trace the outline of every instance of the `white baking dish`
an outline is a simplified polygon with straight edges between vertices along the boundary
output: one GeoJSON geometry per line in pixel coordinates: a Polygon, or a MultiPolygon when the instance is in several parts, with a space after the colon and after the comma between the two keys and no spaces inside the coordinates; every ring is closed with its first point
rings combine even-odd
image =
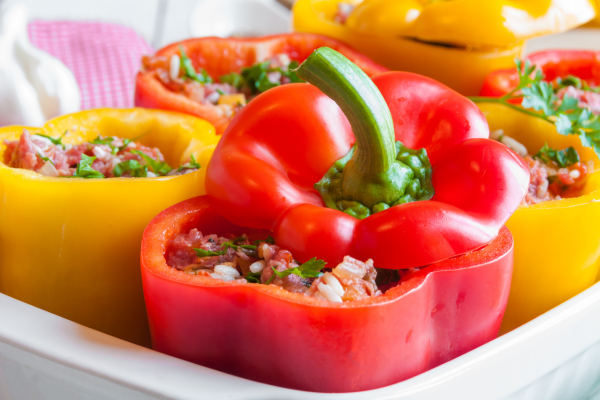
{"type": "Polygon", "coordinates": [[[522,327],[450,362],[404,382],[381,389],[353,394],[323,394],[295,391],[249,381],[199,366],[137,346],[79,325],[0,294],[0,400],[27,400],[190,399],[365,399],[462,399],[520,399],[550,400],[600,399],[600,283],[588,290],[522,327]]]}

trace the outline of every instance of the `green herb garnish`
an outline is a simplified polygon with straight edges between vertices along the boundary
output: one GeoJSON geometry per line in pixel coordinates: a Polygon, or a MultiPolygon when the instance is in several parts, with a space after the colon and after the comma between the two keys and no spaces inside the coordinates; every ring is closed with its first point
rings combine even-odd
{"type": "Polygon", "coordinates": [[[46,135],[38,134],[36,132],[35,136],[38,136],[43,137],[49,140],[55,145],[63,145],[62,140],[62,139],[68,132],[68,130],[66,130],[60,137],[56,139],[46,135]]]}
{"type": "Polygon", "coordinates": [[[115,138],[111,137],[102,138],[101,136],[97,136],[94,140],[89,143],[99,145],[106,145],[111,148],[111,152],[114,156],[119,152],[125,150],[129,144],[140,139],[150,132],[147,132],[132,139],[123,139],[122,142],[123,142],[122,146],[118,147],[112,144],[115,138]]]}
{"type": "Polygon", "coordinates": [[[43,154],[38,153],[38,154],[43,161],[45,162],[49,162],[54,166],[55,166],[54,162],[48,157],[41,155],[43,154]]]}
{"type": "Polygon", "coordinates": [[[134,154],[140,155],[146,162],[151,169],[152,169],[154,173],[160,176],[164,176],[173,169],[165,162],[155,160],[141,151],[134,149],[130,151],[134,154]]]}
{"type": "Polygon", "coordinates": [[[189,162],[185,164],[180,166],[177,171],[179,172],[180,171],[184,169],[199,169],[202,167],[201,166],[196,160],[193,154],[191,154],[189,162]]]}
{"type": "Polygon", "coordinates": [[[109,137],[103,138],[99,136],[89,143],[99,145],[106,145],[110,147],[111,149],[111,154],[115,155],[117,154],[119,149],[116,146],[112,145],[112,143],[114,139],[113,137],[109,137]]]}
{"type": "Polygon", "coordinates": [[[515,63],[519,74],[519,83],[516,88],[503,96],[498,98],[488,97],[469,97],[475,102],[499,103],[505,106],[554,124],[559,134],[566,135],[578,135],[583,146],[592,148],[600,156],[600,117],[587,109],[579,106],[579,101],[569,96],[564,96],[560,102],[556,94],[561,88],[568,86],[574,86],[581,89],[598,92],[600,88],[592,88],[579,78],[571,76],[557,80],[556,86],[543,80],[544,74],[527,60],[524,65],[520,59],[516,59],[515,63]],[[515,99],[522,99],[521,106],[511,103],[515,99]]]}
{"type": "Polygon", "coordinates": [[[91,142],[90,143],[98,145],[107,145],[113,147],[111,144],[114,139],[113,137],[109,137],[103,138],[100,136],[98,136],[91,142]]]}
{"type": "Polygon", "coordinates": [[[555,162],[559,167],[564,168],[574,164],[580,161],[580,158],[577,152],[573,147],[569,147],[563,150],[557,150],[550,148],[546,143],[533,157],[539,159],[548,164],[551,161],[555,162]]]}
{"type": "Polygon", "coordinates": [[[125,150],[129,144],[133,142],[136,139],[123,139],[123,145],[117,148],[118,152],[121,151],[125,150]]]}
{"type": "Polygon", "coordinates": [[[256,246],[250,245],[237,245],[238,242],[248,239],[244,236],[240,236],[226,242],[221,245],[221,250],[216,252],[207,250],[194,248],[194,250],[199,258],[203,257],[220,256],[226,254],[229,248],[236,250],[241,247],[242,248],[254,250],[256,249],[256,246]]]}
{"type": "Polygon", "coordinates": [[[273,244],[274,246],[275,242],[274,240],[270,235],[264,240],[257,240],[253,241],[253,243],[256,247],[257,246],[261,243],[259,242],[265,242],[269,244],[273,244]]]}
{"type": "Polygon", "coordinates": [[[143,166],[136,160],[127,160],[129,161],[122,162],[116,165],[113,171],[114,177],[120,177],[126,172],[130,171],[130,175],[133,177],[147,177],[147,166],[143,166]]]}
{"type": "Polygon", "coordinates": [[[570,75],[563,78],[557,78],[556,80],[557,90],[570,86],[574,87],[581,90],[594,92],[596,93],[600,93],[600,86],[596,87],[590,87],[588,83],[580,78],[575,76],[570,75]]]}
{"type": "Polygon", "coordinates": [[[292,83],[305,82],[299,78],[294,70],[300,65],[295,61],[291,61],[287,69],[277,68],[270,68],[271,61],[266,61],[261,63],[257,63],[249,67],[243,67],[240,74],[232,73],[219,77],[220,82],[229,84],[238,89],[245,87],[249,88],[253,94],[258,94],[281,84],[278,82],[271,82],[268,77],[268,73],[273,72],[279,72],[284,76],[289,78],[292,83]]]}
{"type": "Polygon", "coordinates": [[[249,272],[247,276],[245,278],[248,282],[253,283],[261,283],[261,277],[262,273],[257,273],[249,272]]]}
{"type": "Polygon", "coordinates": [[[287,269],[283,271],[278,271],[273,267],[274,274],[269,281],[265,284],[270,284],[276,274],[279,278],[283,278],[292,274],[300,276],[302,278],[315,278],[322,275],[321,271],[327,263],[325,261],[316,259],[314,256],[313,258],[297,267],[287,269]]]}
{"type": "Polygon", "coordinates": [[[190,157],[190,162],[188,162],[188,166],[189,164],[190,168],[193,168],[200,169],[201,167],[201,166],[196,160],[193,154],[191,154],[190,157]]]}
{"type": "Polygon", "coordinates": [[[185,74],[185,77],[192,79],[200,83],[212,83],[213,81],[211,77],[207,73],[204,69],[200,68],[200,74],[197,73],[193,65],[191,59],[187,55],[182,45],[179,48],[180,52],[181,66],[184,70],[185,74]]]}
{"type": "Polygon", "coordinates": [[[237,89],[239,89],[247,85],[247,84],[244,79],[240,74],[235,73],[231,73],[229,74],[223,75],[219,78],[219,82],[228,84],[236,88],[237,89]]]}
{"type": "Polygon", "coordinates": [[[150,133],[150,131],[148,131],[132,139],[122,139],[123,145],[117,148],[119,152],[125,150],[130,143],[135,142],[142,138],[150,133]]]}
{"type": "Polygon", "coordinates": [[[89,179],[93,179],[106,178],[103,174],[98,171],[94,170],[91,165],[96,158],[95,156],[91,157],[84,154],[82,154],[81,161],[77,164],[76,173],[71,177],[75,177],[89,179]]]}
{"type": "Polygon", "coordinates": [[[225,255],[227,253],[227,249],[215,252],[215,251],[206,250],[198,248],[194,248],[193,250],[194,250],[198,258],[217,256],[225,255]]]}

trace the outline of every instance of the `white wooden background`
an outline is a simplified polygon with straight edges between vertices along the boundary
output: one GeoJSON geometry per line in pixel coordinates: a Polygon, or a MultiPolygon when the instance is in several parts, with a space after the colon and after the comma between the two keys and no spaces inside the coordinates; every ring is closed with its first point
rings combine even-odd
{"type": "MultiPolygon", "coordinates": [[[[156,49],[168,44],[191,36],[191,19],[192,11],[199,0],[0,0],[0,4],[12,2],[20,2],[29,6],[31,17],[35,19],[59,19],[101,21],[117,23],[132,27],[140,34],[156,49]]],[[[600,50],[600,29],[580,29],[563,34],[553,35],[531,40],[528,45],[528,51],[533,51],[549,48],[579,48],[600,50]]],[[[294,0],[265,0],[275,2],[288,3],[294,0]]],[[[219,0],[203,0],[208,1],[219,2],[219,0]]]]}

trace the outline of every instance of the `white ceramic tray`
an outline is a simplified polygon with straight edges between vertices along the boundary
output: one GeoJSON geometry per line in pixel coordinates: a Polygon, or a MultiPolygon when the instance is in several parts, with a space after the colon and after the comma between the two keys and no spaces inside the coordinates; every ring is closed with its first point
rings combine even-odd
{"type": "Polygon", "coordinates": [[[439,367],[404,382],[373,391],[350,394],[323,394],[295,391],[257,383],[215,371],[143,348],[87,328],[0,294],[0,400],[25,400],[220,399],[346,399],[350,400],[435,399],[471,399],[566,400],[589,399],[600,400],[600,283],[590,289],[516,330],[439,367]]]}
{"type": "MultiPolygon", "coordinates": [[[[328,395],[295,391],[253,382],[208,369],[149,350],[87,328],[0,294],[0,400],[87,400],[208,399],[307,399],[390,400],[397,399],[492,400],[497,399],[534,400],[600,400],[600,283],[590,289],[516,330],[439,367],[404,382],[374,391],[339,395],[328,395]]],[[[600,30],[581,29],[570,33],[537,39],[528,45],[529,52],[554,47],[599,48],[600,30]]]]}

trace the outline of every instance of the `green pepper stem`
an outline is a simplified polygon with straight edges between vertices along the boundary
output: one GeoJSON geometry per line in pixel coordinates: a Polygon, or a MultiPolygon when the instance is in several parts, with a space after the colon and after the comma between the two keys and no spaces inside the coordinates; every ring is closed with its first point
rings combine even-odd
{"type": "Polygon", "coordinates": [[[296,70],[298,77],[314,85],[338,104],[350,122],[352,129],[357,141],[357,149],[355,153],[355,165],[365,175],[386,173],[391,167],[396,157],[394,127],[391,114],[383,97],[378,89],[372,81],[362,70],[341,54],[328,47],[321,47],[313,52],[296,70]]]}

